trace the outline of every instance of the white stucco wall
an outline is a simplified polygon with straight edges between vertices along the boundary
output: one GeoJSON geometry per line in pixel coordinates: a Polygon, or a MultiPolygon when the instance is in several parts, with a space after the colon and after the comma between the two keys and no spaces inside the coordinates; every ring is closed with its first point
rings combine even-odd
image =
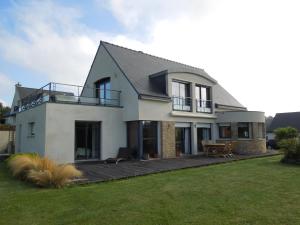
{"type": "Polygon", "coordinates": [[[16,152],[36,152],[42,156],[44,156],[45,144],[45,140],[46,118],[46,104],[43,104],[36,107],[17,114],[16,117],[16,152]],[[35,135],[31,136],[29,133],[29,123],[31,123],[34,122],[34,131],[35,135]]]}
{"type": "MultiPolygon", "coordinates": [[[[138,118],[138,95],[127,79],[107,52],[103,46],[100,46],[95,58],[94,62],[89,72],[85,85],[92,88],[96,88],[95,87],[94,83],[100,79],[107,77],[110,77],[111,83],[111,89],[121,91],[121,96],[120,101],[122,106],[124,107],[122,116],[124,121],[137,120],[138,118]]],[[[82,95],[86,96],[95,97],[94,89],[84,89],[82,95]]]]}
{"type": "Polygon", "coordinates": [[[90,106],[66,104],[47,103],[46,129],[46,140],[45,145],[46,155],[50,158],[61,163],[74,163],[75,137],[75,121],[101,121],[101,159],[105,159],[109,157],[116,157],[117,154],[120,147],[126,147],[126,124],[122,119],[123,108],[119,108],[95,106],[90,106]]]}
{"type": "Polygon", "coordinates": [[[216,113],[217,117],[217,123],[236,122],[254,122],[265,123],[265,116],[264,112],[252,111],[232,111],[230,112],[220,112],[216,113]]]}
{"type": "Polygon", "coordinates": [[[202,113],[190,112],[185,112],[177,111],[172,112],[172,102],[167,102],[148,100],[139,100],[139,120],[144,120],[165,121],[190,122],[194,122],[213,123],[215,120],[215,115],[213,114],[202,113]]]}

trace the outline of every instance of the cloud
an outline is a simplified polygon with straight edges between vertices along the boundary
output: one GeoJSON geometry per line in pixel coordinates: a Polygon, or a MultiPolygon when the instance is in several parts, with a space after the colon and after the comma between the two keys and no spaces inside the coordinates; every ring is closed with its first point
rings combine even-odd
{"type": "Polygon", "coordinates": [[[0,29],[0,52],[6,60],[36,72],[50,81],[83,84],[96,51],[100,39],[195,66],[203,68],[240,101],[251,110],[264,110],[268,114],[285,111],[296,111],[300,108],[291,96],[299,96],[298,86],[300,70],[298,63],[300,48],[300,32],[298,28],[300,2],[292,0],[283,2],[279,0],[251,1],[230,0],[226,1],[218,0],[191,0],[188,4],[183,0],[145,0],[141,1],[125,0],[95,0],[100,10],[104,8],[109,10],[125,28],[126,33],[111,34],[97,30],[82,22],[83,15],[79,8],[63,6],[53,1],[30,1],[16,3],[13,9],[15,21],[15,30],[0,29]]]}
{"type": "Polygon", "coordinates": [[[83,83],[90,66],[95,53],[98,46],[100,37],[105,37],[106,35],[94,30],[90,29],[80,22],[81,15],[80,11],[74,8],[66,7],[61,6],[50,1],[29,1],[26,3],[15,4],[13,11],[15,20],[16,32],[0,30],[0,50],[4,58],[10,62],[20,65],[39,74],[44,75],[50,81],[54,81],[72,83],[83,83]]]}
{"type": "Polygon", "coordinates": [[[300,105],[295,102],[292,96],[299,96],[300,92],[298,87],[300,70],[298,63],[300,48],[300,32],[298,28],[300,2],[291,0],[286,2],[269,0],[263,1],[241,1],[237,0],[219,1],[200,1],[204,8],[194,6],[187,8],[180,5],[181,1],[164,1],[161,7],[157,7],[156,2],[148,8],[149,1],[141,1],[136,5],[134,1],[118,1],[112,0],[110,5],[115,16],[128,27],[147,26],[151,23],[151,28],[147,34],[147,39],[138,43],[128,41],[125,37],[117,39],[117,43],[138,49],[181,62],[203,68],[239,100],[251,110],[262,110],[269,114],[286,111],[295,111],[299,110],[300,105]],[[157,18],[150,22],[146,18],[157,18]],[[165,6],[171,5],[170,10],[165,6]],[[126,18],[127,12],[130,16],[126,18]],[[199,9],[199,14],[195,13],[199,9]]]}
{"type": "Polygon", "coordinates": [[[10,77],[2,73],[0,73],[0,102],[1,102],[5,105],[9,105],[10,103],[3,99],[6,99],[5,95],[6,96],[12,96],[14,91],[14,84],[15,82],[9,78],[10,77]]]}
{"type": "Polygon", "coordinates": [[[157,0],[145,0],[141,1],[131,0],[96,0],[99,6],[110,10],[120,23],[124,25],[128,30],[132,31],[136,29],[150,30],[153,24],[160,20],[170,19],[171,20],[177,17],[179,17],[188,13],[190,17],[198,16],[198,17],[207,12],[210,4],[210,2],[203,0],[189,0],[188,5],[186,0],[163,0],[165,1],[157,0]]]}

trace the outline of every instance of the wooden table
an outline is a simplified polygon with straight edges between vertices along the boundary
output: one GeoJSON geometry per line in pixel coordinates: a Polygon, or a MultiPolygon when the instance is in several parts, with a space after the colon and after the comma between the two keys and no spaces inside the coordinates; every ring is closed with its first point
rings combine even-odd
{"type": "Polygon", "coordinates": [[[225,148],[225,144],[217,143],[213,144],[206,144],[204,145],[206,150],[206,154],[208,157],[209,153],[217,154],[219,152],[223,152],[225,148]]]}

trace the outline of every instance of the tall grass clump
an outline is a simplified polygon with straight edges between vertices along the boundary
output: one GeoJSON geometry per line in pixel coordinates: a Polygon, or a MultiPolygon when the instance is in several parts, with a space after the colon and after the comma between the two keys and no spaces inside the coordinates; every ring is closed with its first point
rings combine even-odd
{"type": "Polygon", "coordinates": [[[8,166],[12,172],[13,176],[25,180],[27,180],[41,187],[54,187],[59,188],[64,186],[70,182],[74,178],[83,176],[81,175],[83,174],[72,165],[59,165],[54,162],[46,157],[42,158],[36,154],[19,154],[8,159],[8,166]]]}

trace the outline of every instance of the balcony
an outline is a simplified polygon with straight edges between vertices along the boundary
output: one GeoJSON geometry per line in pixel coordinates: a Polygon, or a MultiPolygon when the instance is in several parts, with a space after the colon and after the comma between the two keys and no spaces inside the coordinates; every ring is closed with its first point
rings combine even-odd
{"type": "Polygon", "coordinates": [[[192,107],[192,99],[191,97],[187,97],[173,96],[172,99],[173,106],[173,110],[182,111],[191,111],[192,107]]]}
{"type": "Polygon", "coordinates": [[[102,90],[97,88],[93,88],[85,86],[72,85],[59,83],[55,83],[51,82],[31,94],[20,100],[19,107],[15,110],[20,112],[32,108],[45,102],[49,102],[71,104],[90,105],[105,106],[116,107],[120,107],[120,97],[121,91],[111,90],[102,90]],[[96,92],[98,92],[100,97],[91,97],[96,95],[96,92]]]}
{"type": "Polygon", "coordinates": [[[196,102],[196,110],[197,112],[208,113],[212,113],[212,101],[210,100],[201,100],[197,99],[196,102]]]}

